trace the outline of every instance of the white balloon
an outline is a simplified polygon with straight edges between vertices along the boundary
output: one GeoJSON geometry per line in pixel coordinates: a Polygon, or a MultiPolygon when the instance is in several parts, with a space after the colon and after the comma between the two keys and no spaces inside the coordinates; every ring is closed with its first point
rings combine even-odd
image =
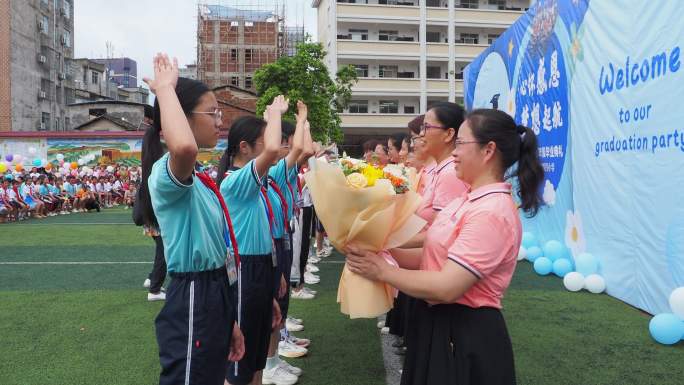
{"type": "Polygon", "coordinates": [[[30,155],[35,155],[36,153],[36,148],[34,147],[30,147],[29,146],[28,151],[30,155]]]}
{"type": "Polygon", "coordinates": [[[593,274],[585,277],[585,288],[592,293],[597,294],[601,293],[606,290],[606,286],[605,281],[603,277],[597,274],[593,274]]]}
{"type": "Polygon", "coordinates": [[[669,298],[669,302],[672,312],[679,317],[684,320],[684,287],[679,287],[672,292],[669,298]]]}
{"type": "Polygon", "coordinates": [[[87,162],[83,159],[79,159],[77,163],[78,163],[78,165],[82,166],[87,162]]]}
{"type": "Polygon", "coordinates": [[[518,261],[523,260],[527,257],[527,250],[525,247],[521,246],[520,247],[519,252],[517,258],[518,261]]]}
{"type": "Polygon", "coordinates": [[[59,160],[63,160],[64,159],[64,155],[60,153],[56,155],[56,158],[59,162],[59,160]]]}
{"type": "Polygon", "coordinates": [[[581,290],[584,286],[584,282],[585,280],[584,276],[580,273],[576,272],[571,272],[566,274],[563,280],[564,285],[566,289],[573,292],[577,292],[581,290]]]}

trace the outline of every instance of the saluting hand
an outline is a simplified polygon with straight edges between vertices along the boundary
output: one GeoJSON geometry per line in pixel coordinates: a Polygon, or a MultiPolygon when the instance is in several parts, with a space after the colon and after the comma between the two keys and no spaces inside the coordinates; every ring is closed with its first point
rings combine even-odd
{"type": "Polygon", "coordinates": [[[175,89],[178,78],[178,62],[176,58],[171,61],[167,54],[157,53],[153,59],[154,73],[154,80],[146,77],[142,79],[149,87],[152,92],[156,95],[158,91],[166,87],[170,87],[171,89],[175,89]]]}

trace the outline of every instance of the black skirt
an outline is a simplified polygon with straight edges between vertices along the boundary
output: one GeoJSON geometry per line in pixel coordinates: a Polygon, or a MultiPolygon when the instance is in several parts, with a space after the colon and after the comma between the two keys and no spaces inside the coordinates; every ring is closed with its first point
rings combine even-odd
{"type": "Polygon", "coordinates": [[[415,318],[411,328],[407,330],[409,343],[401,381],[401,385],[431,385],[435,384],[454,385],[510,385],[516,383],[512,346],[502,314],[497,308],[474,308],[457,304],[429,306],[425,301],[417,300],[415,306],[415,318]]]}

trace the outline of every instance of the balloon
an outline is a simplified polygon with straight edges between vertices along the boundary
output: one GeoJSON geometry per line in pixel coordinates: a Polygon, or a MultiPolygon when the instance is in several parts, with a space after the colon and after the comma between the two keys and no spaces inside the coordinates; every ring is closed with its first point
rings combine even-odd
{"type": "Polygon", "coordinates": [[[662,313],[653,317],[649,323],[649,330],[652,337],[661,344],[670,345],[674,344],[680,341],[684,335],[684,323],[677,315],[670,313],[662,313]]]}
{"type": "Polygon", "coordinates": [[[569,260],[565,258],[560,258],[562,259],[558,259],[553,262],[553,271],[556,276],[563,278],[569,273],[572,271],[572,264],[569,260]]]}
{"type": "Polygon", "coordinates": [[[5,176],[5,180],[6,179],[11,181],[13,178],[12,174],[6,174],[5,176]]]}
{"type": "Polygon", "coordinates": [[[522,245],[527,249],[537,245],[537,241],[536,238],[533,233],[528,232],[524,232],[522,236],[522,245]]]}
{"type": "Polygon", "coordinates": [[[73,170],[77,169],[79,164],[76,162],[71,162],[70,167],[73,170]]]}
{"type": "Polygon", "coordinates": [[[669,298],[669,304],[672,312],[683,320],[684,320],[684,287],[679,287],[672,292],[669,298]]]}
{"type": "Polygon", "coordinates": [[[111,166],[107,166],[106,170],[110,173],[112,173],[114,171],[114,167],[110,165],[111,166]]]}
{"type": "Polygon", "coordinates": [[[13,158],[13,155],[12,154],[8,154],[5,156],[5,160],[8,162],[12,162],[13,158]]]}
{"type": "Polygon", "coordinates": [[[64,155],[60,153],[59,152],[56,156],[56,159],[59,161],[63,161],[64,159],[64,155]]]}
{"type": "Polygon", "coordinates": [[[23,157],[19,154],[16,154],[12,157],[14,158],[14,162],[16,163],[20,163],[22,161],[23,157]]]}
{"type": "Polygon", "coordinates": [[[37,158],[33,160],[33,166],[38,167],[42,166],[41,165],[41,160],[38,158],[37,158]]]}
{"type": "Polygon", "coordinates": [[[543,252],[544,256],[548,258],[553,262],[564,257],[565,251],[565,247],[559,241],[553,240],[549,240],[543,247],[543,252]]]}
{"type": "Polygon", "coordinates": [[[47,170],[51,170],[53,166],[52,167],[52,163],[48,163],[45,165],[45,169],[47,170]]]}
{"type": "Polygon", "coordinates": [[[541,275],[547,275],[552,271],[552,267],[553,265],[550,259],[545,257],[538,257],[534,262],[534,271],[541,275]]]}
{"type": "Polygon", "coordinates": [[[586,253],[582,253],[576,257],[575,263],[576,267],[576,271],[580,273],[585,276],[589,276],[598,272],[598,262],[596,258],[592,254],[586,253]]]}
{"type": "Polygon", "coordinates": [[[28,149],[28,153],[31,155],[35,155],[36,153],[36,148],[34,147],[29,147],[28,149]]]}
{"type": "Polygon", "coordinates": [[[5,173],[7,170],[7,166],[4,162],[0,162],[0,173],[5,173]]]}
{"type": "Polygon", "coordinates": [[[78,160],[77,164],[81,166],[82,166],[87,162],[82,158],[78,160]]]}
{"type": "Polygon", "coordinates": [[[527,251],[522,245],[519,250],[519,251],[517,259],[518,261],[523,260],[527,257],[527,251]]]}
{"type": "Polygon", "coordinates": [[[592,293],[597,294],[601,293],[606,290],[606,285],[605,281],[603,277],[597,274],[593,274],[585,277],[585,288],[592,293]]]}
{"type": "Polygon", "coordinates": [[[21,172],[23,169],[23,165],[21,163],[17,163],[15,166],[15,170],[18,172],[21,172]]]}
{"type": "Polygon", "coordinates": [[[566,289],[573,292],[577,292],[581,290],[584,286],[584,277],[581,273],[575,272],[571,272],[566,274],[563,280],[564,285],[566,289]]]}
{"type": "Polygon", "coordinates": [[[533,262],[538,258],[543,256],[543,252],[542,252],[541,248],[537,247],[538,246],[534,246],[527,249],[527,259],[531,262],[533,262]]]}

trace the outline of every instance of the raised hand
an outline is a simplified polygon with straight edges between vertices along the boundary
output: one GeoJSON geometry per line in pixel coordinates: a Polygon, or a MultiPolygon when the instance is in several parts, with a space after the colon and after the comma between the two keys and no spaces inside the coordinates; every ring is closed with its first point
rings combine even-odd
{"type": "Polygon", "coordinates": [[[152,92],[156,95],[159,90],[165,87],[170,87],[171,89],[175,89],[178,78],[178,63],[176,57],[171,61],[166,54],[157,53],[153,59],[154,73],[154,80],[146,77],[142,79],[149,87],[152,92]]]}
{"type": "Polygon", "coordinates": [[[303,122],[307,121],[308,113],[308,108],[306,104],[300,100],[297,103],[297,112],[296,116],[297,122],[303,122]]]}
{"type": "Polygon", "coordinates": [[[282,116],[288,110],[288,106],[289,100],[282,95],[278,95],[280,96],[275,97],[273,101],[267,108],[268,114],[276,113],[282,116]]]}

